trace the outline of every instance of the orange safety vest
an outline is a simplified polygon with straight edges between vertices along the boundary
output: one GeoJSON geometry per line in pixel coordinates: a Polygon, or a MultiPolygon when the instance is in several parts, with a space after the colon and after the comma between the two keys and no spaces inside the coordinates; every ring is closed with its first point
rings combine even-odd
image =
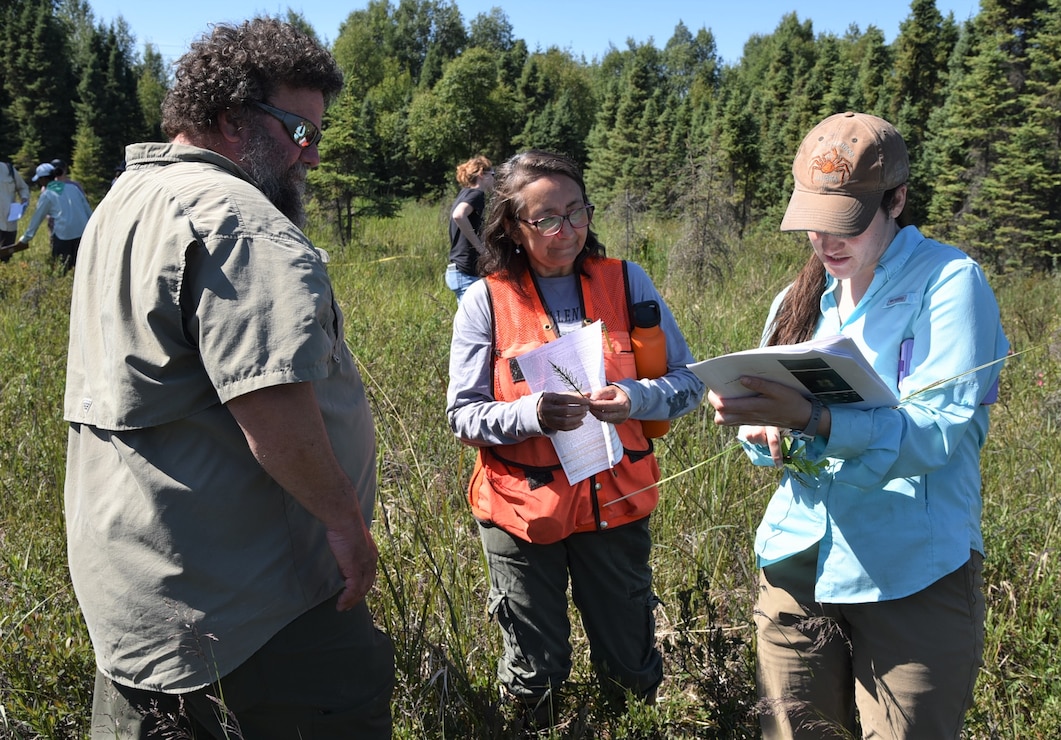
{"type": "MultiPolygon", "coordinates": [[[[629,419],[617,426],[624,454],[617,466],[573,485],[569,483],[549,437],[534,437],[513,445],[480,447],[469,487],[469,499],[475,516],[527,541],[542,544],[554,543],[573,533],[594,531],[618,526],[647,517],[658,504],[659,467],[639,420],[629,419]],[[604,505],[632,493],[630,497],[609,506],[604,505]]],[[[515,362],[515,358],[559,336],[529,271],[522,279],[522,291],[510,282],[489,275],[486,279],[493,312],[493,391],[496,400],[511,401],[531,393],[515,362]]],[[[588,258],[578,279],[584,325],[602,319],[606,381],[637,378],[630,336],[631,325],[625,264],[617,259],[588,258]]]]}

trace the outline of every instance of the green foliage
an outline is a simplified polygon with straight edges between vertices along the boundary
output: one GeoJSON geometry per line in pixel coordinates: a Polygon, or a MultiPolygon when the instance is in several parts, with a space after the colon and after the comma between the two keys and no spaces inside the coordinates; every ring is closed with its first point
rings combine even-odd
{"type": "Polygon", "coordinates": [[[161,131],[161,106],[168,88],[168,82],[163,59],[156,46],[149,43],[145,44],[143,58],[137,68],[136,94],[143,117],[145,126],[144,137],[146,141],[164,141],[165,139],[161,131]]]}
{"type": "Polygon", "coordinates": [[[504,53],[510,51],[515,45],[516,41],[512,24],[502,10],[498,7],[492,7],[489,13],[480,13],[471,21],[468,39],[468,45],[471,49],[476,47],[490,50],[496,53],[504,53]]]}
{"type": "Polygon", "coordinates": [[[94,669],[91,648],[66,576],[62,499],[65,429],[61,417],[70,280],[52,272],[36,242],[25,260],[14,260],[0,269],[0,422],[7,431],[0,453],[0,657],[0,737],[77,737],[85,724],[84,710],[94,669]]]}
{"type": "Polygon", "coordinates": [[[102,140],[94,129],[89,124],[83,124],[78,127],[72,160],[76,163],[71,169],[71,175],[83,188],[90,202],[98,202],[105,193],[111,178],[104,178],[101,173],[113,171],[113,164],[107,160],[102,140]]]}
{"type": "Polygon", "coordinates": [[[28,172],[40,162],[60,158],[72,164],[71,171],[94,200],[102,196],[115,164],[123,159],[126,144],[146,138],[158,138],[158,107],[166,87],[160,56],[147,54],[143,72],[133,52],[133,37],[121,17],[109,27],[95,27],[91,9],[85,0],[62,0],[58,2],[20,2],[4,4],[0,26],[0,97],[5,112],[0,127],[0,151],[10,151],[23,172],[28,172]],[[73,154],[75,150],[83,151],[82,162],[73,154]],[[138,91],[138,78],[144,87],[138,91]]]}
{"type": "Polygon", "coordinates": [[[16,128],[17,141],[9,143],[15,164],[24,171],[29,171],[40,162],[49,160],[68,148],[74,129],[70,100],[74,99],[73,74],[65,31],[49,2],[25,2],[8,5],[5,9],[3,83],[10,100],[10,107],[4,109],[4,117],[11,116],[16,128]]]}
{"type": "MultiPolygon", "coordinates": [[[[985,1],[971,22],[940,15],[934,0],[913,0],[894,42],[886,44],[880,28],[851,26],[842,35],[816,32],[811,21],[793,12],[781,16],[773,32],[749,38],[741,58],[722,63],[710,29],[692,30],[679,21],[663,48],[631,42],[589,62],[557,48],[530,52],[500,7],[464,20],[456,4],[442,0],[371,0],[342,23],[332,49],[347,78],[344,93],[326,115],[325,170],[313,178],[328,220],[343,243],[351,240],[357,215],[386,214],[401,197],[434,199],[450,189],[454,164],[481,152],[497,162],[532,146],[566,152],[582,163],[598,204],[672,217],[691,183],[683,173],[708,172],[741,231],[764,219],[778,219],[789,195],[791,157],[806,131],[826,115],[850,108],[891,119],[905,136],[912,159],[908,216],[931,234],[955,243],[998,270],[1053,270],[1061,250],[1061,106],[1061,0],[985,1]]],[[[0,7],[0,159],[11,158],[24,173],[56,156],[66,159],[82,183],[106,182],[129,142],[159,138],[159,106],[169,82],[157,51],[149,45],[138,59],[131,31],[120,17],[109,27],[96,26],[88,0],[19,0],[0,7]]],[[[285,18],[317,36],[303,16],[288,9],[285,18]]]]}
{"type": "Polygon", "coordinates": [[[565,153],[582,163],[586,158],[586,140],[593,122],[596,105],[592,79],[589,69],[574,60],[569,53],[554,48],[528,56],[515,89],[515,101],[524,124],[522,130],[513,137],[512,144],[519,149],[542,148],[565,153]]]}
{"type": "Polygon", "coordinates": [[[619,199],[641,202],[652,181],[637,176],[638,166],[652,167],[653,159],[649,157],[641,158],[643,140],[652,138],[650,128],[655,124],[655,118],[647,118],[645,114],[653,95],[664,83],[660,53],[652,44],[636,45],[631,43],[629,49],[623,53],[623,73],[605,93],[613,99],[606,102],[602,110],[607,115],[599,117],[595,124],[596,136],[592,133],[588,155],[590,163],[586,173],[587,186],[602,206],[619,199]]]}
{"type": "Polygon", "coordinates": [[[1001,269],[1052,268],[1060,251],[1057,240],[1059,218],[1057,155],[1059,125],[1056,92],[1061,80],[1056,54],[1060,44],[1056,17],[1061,8],[1059,0],[1040,0],[1011,4],[987,0],[973,25],[969,46],[959,45],[965,55],[951,62],[951,81],[941,114],[930,121],[936,128],[925,140],[927,176],[934,184],[928,201],[928,229],[965,247],[972,255],[1001,269]]]}
{"type": "MultiPolygon", "coordinates": [[[[332,254],[329,269],[376,418],[380,490],[374,530],[381,551],[380,574],[370,607],[397,647],[398,683],[393,701],[397,738],[505,737],[494,672],[501,643],[484,610],[487,587],[480,545],[465,497],[474,452],[453,438],[444,415],[453,296],[441,280],[446,256],[445,214],[433,205],[405,204],[399,219],[361,218],[348,246],[336,244],[326,228],[310,235],[332,254]]],[[[557,738],[756,738],[752,611],[757,585],[750,538],[777,480],[776,471],[751,467],[737,448],[731,431],[715,428],[710,410],[701,409],[677,421],[656,446],[665,481],[653,523],[657,632],[667,671],[658,704],[613,716],[601,700],[588,661],[588,646],[573,614],[576,661],[557,738]]],[[[91,702],[93,655],[66,573],[62,507],[66,427],[61,420],[70,278],[50,271],[44,237],[0,269],[0,424],[5,429],[0,468],[0,737],[82,738],[91,702]]],[[[1015,272],[991,277],[1013,347],[1030,352],[1007,362],[983,457],[984,522],[988,616],[985,661],[963,739],[1053,738],[1061,715],[1060,628],[1061,447],[1053,443],[1061,429],[1061,277],[1015,272]]],[[[806,259],[806,237],[779,233],[772,223],[750,224],[738,242],[734,226],[716,227],[729,248],[725,271],[694,282],[676,258],[685,227],[642,214],[629,223],[600,211],[595,226],[610,255],[640,260],[663,292],[697,358],[755,346],[770,301],[806,259]]]]}
{"type": "Polygon", "coordinates": [[[327,135],[320,144],[322,165],[311,173],[309,181],[316,196],[315,211],[321,222],[333,225],[335,234],[344,245],[350,242],[356,218],[369,215],[392,216],[398,208],[396,186],[388,173],[393,160],[393,151],[388,153],[373,100],[358,100],[344,90],[328,111],[326,125],[327,135]]]}
{"type": "Polygon", "coordinates": [[[418,94],[409,106],[407,131],[411,155],[421,160],[459,162],[469,152],[482,152],[491,158],[498,158],[502,147],[497,134],[504,129],[512,102],[505,90],[497,87],[498,68],[496,54],[476,47],[447,64],[441,78],[433,89],[418,94]]]}

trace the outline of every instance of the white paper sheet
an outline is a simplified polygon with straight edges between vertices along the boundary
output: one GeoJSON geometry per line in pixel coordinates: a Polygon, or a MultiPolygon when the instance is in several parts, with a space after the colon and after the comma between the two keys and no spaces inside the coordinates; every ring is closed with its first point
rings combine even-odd
{"type": "MultiPolygon", "coordinates": [[[[517,358],[518,365],[531,390],[564,393],[575,393],[572,383],[578,386],[577,391],[585,395],[606,385],[602,344],[602,323],[597,321],[550,342],[517,358]]],[[[576,430],[555,432],[550,436],[566,475],[571,483],[579,482],[594,474],[614,467],[622,458],[622,444],[615,426],[602,422],[587,414],[582,426],[576,430]]]]}

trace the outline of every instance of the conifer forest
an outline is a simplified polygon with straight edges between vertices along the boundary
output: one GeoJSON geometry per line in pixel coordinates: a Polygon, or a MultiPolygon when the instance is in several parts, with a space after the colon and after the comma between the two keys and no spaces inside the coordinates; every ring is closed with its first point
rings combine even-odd
{"type": "MultiPolygon", "coordinates": [[[[403,200],[449,198],[455,163],[481,152],[496,162],[528,146],[566,151],[585,164],[588,187],[598,205],[692,220],[723,238],[738,239],[762,219],[778,220],[791,185],[790,164],[802,135],[822,117],[848,109],[880,115],[896,124],[911,149],[912,220],[934,238],[956,244],[994,270],[1052,270],[1061,251],[1061,0],[982,0],[978,14],[964,21],[940,15],[933,0],[914,0],[892,44],[877,27],[851,27],[841,36],[815,32],[812,21],[787,13],[770,35],[749,37],[736,64],[722,64],[710,28],[691,29],[679,22],[663,46],[630,42],[587,61],[559,48],[529,49],[500,9],[465,20],[454,3],[441,0],[375,0],[349,14],[331,45],[346,74],[346,88],[327,113],[320,168],[311,177],[316,204],[344,244],[361,216],[394,214],[403,200]]],[[[30,176],[36,163],[62,157],[91,195],[101,198],[127,143],[160,139],[159,108],[171,70],[151,43],[140,47],[126,22],[97,23],[86,0],[3,0],[0,28],[0,157],[30,176]]],[[[289,9],[287,18],[315,33],[305,18],[289,9]]]]}

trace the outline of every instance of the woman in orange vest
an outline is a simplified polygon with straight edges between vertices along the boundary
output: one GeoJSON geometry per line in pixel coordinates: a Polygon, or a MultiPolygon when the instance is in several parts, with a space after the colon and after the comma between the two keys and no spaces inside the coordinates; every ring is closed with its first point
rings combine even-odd
{"type": "Polygon", "coordinates": [[[497,671],[519,722],[532,727],[552,726],[559,718],[558,691],[571,671],[567,590],[569,586],[590,643],[592,661],[607,695],[621,709],[627,694],[651,703],[662,678],[662,659],[655,646],[654,595],[651,582],[649,517],[658,500],[659,469],[640,420],[672,419],[697,407],[705,388],[687,367],[694,359],[672,316],[647,274],[638,265],[604,257],[604,248],[590,227],[593,213],[578,164],[561,155],[533,150],[516,155],[499,168],[483,234],[486,250],[479,271],[487,277],[469,287],[454,317],[447,415],[456,436],[480,450],[468,492],[479,525],[490,576],[489,611],[501,628],[505,648],[497,671]],[[601,320],[606,386],[592,392],[531,392],[515,358],[566,333],[601,320]],[[598,422],[615,426],[624,452],[616,466],[572,484],[561,466],[552,439],[559,434],[598,422]],[[656,311],[666,340],[666,372],[658,378],[638,378],[631,338],[634,314],[647,307],[656,311]]]}

